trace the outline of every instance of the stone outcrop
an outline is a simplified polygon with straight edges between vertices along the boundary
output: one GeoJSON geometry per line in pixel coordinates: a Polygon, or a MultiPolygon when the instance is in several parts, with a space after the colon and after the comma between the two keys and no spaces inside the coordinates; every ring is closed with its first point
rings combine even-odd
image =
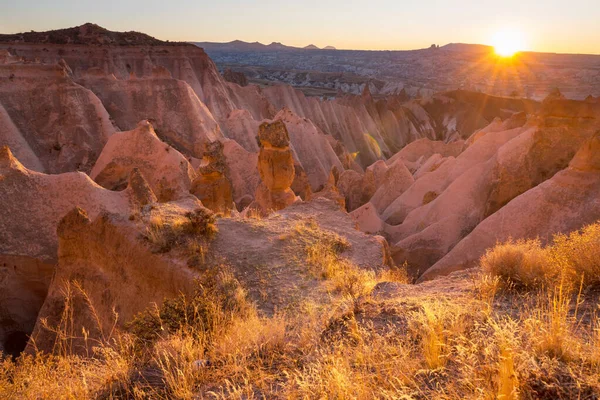
{"type": "Polygon", "coordinates": [[[260,175],[261,181],[256,191],[255,198],[256,207],[260,209],[263,213],[280,210],[288,206],[294,202],[296,197],[291,187],[295,177],[294,161],[290,145],[289,135],[285,125],[282,121],[278,120],[272,123],[264,123],[260,125],[257,139],[260,144],[260,150],[258,158],[258,170],[260,175]]]}
{"type": "Polygon", "coordinates": [[[369,182],[366,175],[353,170],[345,170],[340,175],[337,185],[338,190],[344,197],[347,211],[350,212],[367,203],[375,192],[375,186],[373,181],[369,182]]]}
{"type": "Polygon", "coordinates": [[[127,186],[131,170],[136,168],[143,174],[159,201],[164,202],[178,199],[189,195],[189,191],[196,174],[189,162],[182,154],[158,138],[152,125],[147,121],[141,121],[133,131],[114,133],[104,148],[92,170],[90,176],[95,182],[109,190],[122,190],[127,186]]]}
{"type": "MultiPolygon", "coordinates": [[[[313,192],[307,175],[303,168],[300,164],[296,163],[294,166],[294,170],[295,176],[291,188],[296,195],[300,197],[303,201],[307,201],[312,198],[313,192]]],[[[330,182],[331,177],[330,175],[330,180],[327,181],[330,182]]]]}
{"type": "Polygon", "coordinates": [[[397,225],[403,222],[406,217],[411,211],[424,205],[428,199],[437,197],[453,182],[468,170],[487,161],[494,156],[500,147],[523,132],[527,128],[523,127],[483,136],[456,157],[449,155],[444,163],[433,171],[424,174],[409,188],[391,203],[381,214],[382,219],[388,224],[397,225]]]}
{"type": "Polygon", "coordinates": [[[257,168],[258,158],[258,153],[249,152],[233,140],[226,139],[223,143],[224,147],[223,152],[226,160],[228,177],[231,183],[233,194],[233,198],[238,210],[241,211],[253,201],[256,190],[260,182],[260,176],[257,168]]]}
{"type": "MultiPolygon", "coordinates": [[[[424,271],[443,257],[467,235],[489,216],[504,208],[506,204],[523,193],[532,190],[568,166],[578,148],[593,135],[599,126],[594,120],[573,121],[555,126],[555,122],[542,119],[536,122],[499,148],[491,158],[485,162],[471,167],[453,181],[441,193],[425,204],[411,211],[401,225],[386,229],[393,243],[391,247],[394,259],[398,263],[408,262],[416,276],[424,271]]],[[[488,134],[472,144],[464,154],[484,141],[488,136],[499,137],[502,133],[488,134]]],[[[425,178],[421,178],[416,184],[425,178]]]]}
{"type": "Polygon", "coordinates": [[[192,293],[196,274],[187,265],[185,259],[180,259],[153,252],[141,237],[140,232],[152,217],[159,215],[164,224],[171,223],[173,218],[182,218],[185,213],[199,207],[199,201],[189,198],[177,203],[157,204],[152,210],[146,206],[138,221],[107,212],[100,213],[92,219],[84,209],[74,208],[62,219],[58,227],[58,263],[55,274],[42,307],[29,344],[29,350],[37,349],[47,352],[53,352],[57,336],[49,328],[59,327],[67,303],[72,309],[70,325],[64,327],[73,338],[68,345],[75,354],[88,354],[95,341],[107,336],[114,325],[121,328],[137,314],[155,303],[160,304],[164,299],[192,293]],[[89,332],[90,342],[83,339],[82,327],[89,332]],[[41,323],[42,317],[47,323],[41,323]]]}
{"type": "MultiPolygon", "coordinates": [[[[383,231],[385,225],[380,216],[387,206],[408,189],[414,182],[414,178],[401,159],[400,159],[388,168],[383,162],[385,169],[380,169],[381,175],[378,180],[380,181],[377,189],[369,201],[359,207],[351,212],[351,216],[356,222],[359,229],[365,232],[374,233],[383,231]]],[[[369,176],[366,172],[365,177],[369,176]]]]}
{"type": "Polygon", "coordinates": [[[215,212],[229,215],[230,211],[234,208],[232,186],[227,174],[227,162],[224,153],[224,145],[219,140],[205,145],[204,155],[200,166],[198,170],[198,176],[192,184],[191,193],[195,195],[202,203],[206,207],[215,212]]]}
{"type": "Polygon", "coordinates": [[[331,145],[326,135],[308,119],[301,118],[290,110],[284,107],[274,118],[274,121],[282,121],[285,125],[289,134],[291,150],[297,163],[301,165],[309,180],[312,191],[319,191],[326,185],[329,179],[329,173],[334,166],[339,170],[343,170],[342,165],[331,145]]]}
{"type": "Polygon", "coordinates": [[[378,212],[379,213],[383,212],[390,204],[410,187],[414,183],[414,179],[412,175],[405,165],[402,160],[398,160],[385,171],[382,181],[370,201],[378,212]]]}
{"type": "Polygon", "coordinates": [[[339,170],[335,166],[331,169],[328,181],[325,185],[322,190],[311,195],[311,198],[325,198],[330,200],[337,204],[341,209],[345,209],[345,197],[341,194],[337,188],[337,184],[339,180],[340,174],[339,170]]]}

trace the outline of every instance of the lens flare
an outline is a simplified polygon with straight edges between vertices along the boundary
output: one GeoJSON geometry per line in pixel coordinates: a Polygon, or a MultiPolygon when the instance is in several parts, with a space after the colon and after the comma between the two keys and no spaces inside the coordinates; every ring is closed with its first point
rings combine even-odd
{"type": "Polygon", "coordinates": [[[496,33],[493,38],[492,43],[496,54],[503,57],[511,57],[520,51],[524,50],[526,46],[524,35],[518,30],[506,29],[508,30],[503,30],[496,33]]]}

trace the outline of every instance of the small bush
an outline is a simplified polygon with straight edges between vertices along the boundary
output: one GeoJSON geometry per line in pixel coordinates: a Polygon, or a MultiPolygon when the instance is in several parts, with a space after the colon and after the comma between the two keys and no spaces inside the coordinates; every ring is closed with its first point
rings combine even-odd
{"type": "Polygon", "coordinates": [[[185,225],[185,232],[195,235],[200,235],[212,240],[218,231],[215,214],[206,208],[200,208],[192,212],[187,213],[186,216],[190,222],[185,225]]]}
{"type": "Polygon", "coordinates": [[[160,216],[156,216],[152,218],[143,237],[154,246],[154,252],[163,253],[168,252],[177,246],[182,246],[188,244],[193,245],[198,237],[205,240],[212,240],[218,231],[215,215],[210,210],[203,208],[199,208],[192,212],[188,212],[184,216],[167,221],[160,216]]]}
{"type": "Polygon", "coordinates": [[[551,270],[547,252],[543,249],[539,240],[529,240],[527,241],[511,241],[488,250],[482,258],[480,264],[484,272],[489,275],[499,277],[505,282],[521,287],[527,288],[540,286],[551,279],[555,279],[559,271],[551,270]]]}

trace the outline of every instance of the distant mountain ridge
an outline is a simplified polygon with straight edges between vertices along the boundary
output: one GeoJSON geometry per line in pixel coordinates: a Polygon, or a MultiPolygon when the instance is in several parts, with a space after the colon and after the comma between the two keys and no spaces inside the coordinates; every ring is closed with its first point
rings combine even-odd
{"type": "Polygon", "coordinates": [[[230,42],[189,42],[208,51],[232,51],[249,52],[260,51],[258,52],[267,51],[284,51],[288,50],[292,51],[305,50],[336,50],[336,48],[332,46],[327,46],[322,49],[313,44],[311,44],[305,47],[297,47],[285,45],[279,42],[273,42],[267,45],[259,42],[247,42],[239,40],[235,40],[230,42]]]}

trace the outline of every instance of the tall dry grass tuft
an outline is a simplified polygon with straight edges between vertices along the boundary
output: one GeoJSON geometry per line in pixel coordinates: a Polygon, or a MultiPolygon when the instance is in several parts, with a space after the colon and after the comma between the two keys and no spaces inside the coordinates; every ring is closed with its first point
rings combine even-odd
{"type": "Polygon", "coordinates": [[[420,338],[422,352],[427,368],[434,370],[441,368],[446,364],[448,351],[448,334],[444,326],[444,321],[442,315],[442,310],[436,309],[429,304],[425,304],[420,311],[415,313],[413,320],[417,323],[413,328],[413,334],[420,338]]]}
{"type": "Polygon", "coordinates": [[[515,337],[515,325],[510,320],[509,323],[504,325],[494,325],[496,336],[498,343],[498,387],[497,398],[500,400],[517,400],[519,397],[519,382],[515,365],[515,355],[518,344],[515,337]]]}
{"type": "Polygon", "coordinates": [[[579,231],[575,231],[567,235],[559,234],[554,236],[552,244],[543,247],[538,239],[532,240],[509,241],[487,251],[480,261],[481,266],[484,272],[492,276],[500,277],[502,281],[513,285],[517,288],[534,289],[561,287],[561,291],[570,292],[577,290],[582,282],[585,287],[594,286],[600,284],[600,222],[588,226],[579,231]]]}

